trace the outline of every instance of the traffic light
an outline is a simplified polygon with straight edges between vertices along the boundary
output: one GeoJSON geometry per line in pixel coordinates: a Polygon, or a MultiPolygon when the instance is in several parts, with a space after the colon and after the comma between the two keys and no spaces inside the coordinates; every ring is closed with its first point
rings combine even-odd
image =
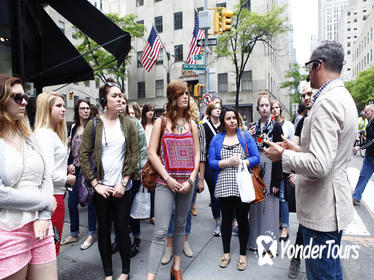
{"type": "Polygon", "coordinates": [[[200,87],[199,83],[198,83],[194,85],[194,97],[199,98],[200,96],[200,87]]]}
{"type": "Polygon", "coordinates": [[[229,31],[231,30],[231,26],[233,13],[232,11],[227,11],[224,7],[222,10],[222,32],[229,31]]]}
{"type": "Polygon", "coordinates": [[[213,25],[214,30],[214,34],[221,34],[222,32],[222,22],[221,9],[215,8],[214,17],[214,27],[213,25]]]}
{"type": "Polygon", "coordinates": [[[72,100],[73,98],[73,91],[70,90],[69,93],[69,100],[72,100]]]}

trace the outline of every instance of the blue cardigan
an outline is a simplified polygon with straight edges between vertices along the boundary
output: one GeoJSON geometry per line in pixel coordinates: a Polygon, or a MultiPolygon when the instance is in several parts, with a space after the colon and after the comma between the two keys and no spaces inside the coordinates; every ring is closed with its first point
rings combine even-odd
{"type": "MultiPolygon", "coordinates": [[[[244,131],[245,141],[241,131],[237,128],[237,136],[242,147],[246,152],[246,146],[245,142],[246,140],[248,151],[248,160],[251,168],[259,164],[260,160],[260,156],[257,147],[253,138],[248,132],[244,131]]],[[[209,164],[211,168],[215,170],[220,171],[219,162],[221,159],[221,151],[223,144],[224,138],[226,134],[224,131],[214,136],[209,146],[209,164]]],[[[218,175],[216,174],[216,180],[218,175]]]]}

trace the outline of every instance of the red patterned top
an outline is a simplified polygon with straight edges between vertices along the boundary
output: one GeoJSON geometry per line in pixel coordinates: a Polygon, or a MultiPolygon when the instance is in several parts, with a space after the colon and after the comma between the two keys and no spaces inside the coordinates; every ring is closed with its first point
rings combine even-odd
{"type": "MultiPolygon", "coordinates": [[[[170,133],[166,127],[161,141],[160,154],[161,160],[166,170],[170,176],[180,183],[187,181],[190,175],[194,169],[195,161],[195,155],[193,139],[191,125],[190,130],[183,134],[170,133]]],[[[155,182],[166,186],[168,184],[159,176],[155,182]]]]}

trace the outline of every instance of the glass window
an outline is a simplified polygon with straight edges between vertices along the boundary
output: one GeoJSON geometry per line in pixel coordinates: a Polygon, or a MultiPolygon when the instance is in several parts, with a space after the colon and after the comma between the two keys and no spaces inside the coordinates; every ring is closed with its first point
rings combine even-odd
{"type": "Polygon", "coordinates": [[[363,17],[364,22],[367,18],[367,16],[365,14],[363,17]]]}
{"type": "Polygon", "coordinates": [[[161,2],[163,0],[154,0],[154,2],[161,2]]]}
{"type": "Polygon", "coordinates": [[[183,45],[176,45],[174,48],[175,61],[177,62],[178,61],[183,61],[183,45]]]}
{"type": "Polygon", "coordinates": [[[183,16],[182,12],[176,12],[178,13],[174,13],[174,30],[178,30],[183,28],[183,16]]]}
{"type": "Polygon", "coordinates": [[[244,71],[242,75],[242,91],[248,91],[252,90],[252,71],[244,71]]]}
{"type": "Polygon", "coordinates": [[[145,82],[138,82],[138,98],[145,98],[145,82]]]}
{"type": "Polygon", "coordinates": [[[64,33],[65,33],[65,25],[64,21],[59,20],[58,22],[58,26],[60,30],[64,33]]]}
{"type": "Polygon", "coordinates": [[[87,87],[91,86],[89,85],[89,81],[84,81],[84,85],[87,87]]]}
{"type": "Polygon", "coordinates": [[[155,83],[156,97],[163,97],[164,95],[164,80],[156,80],[155,83]]]}
{"type": "Polygon", "coordinates": [[[226,2],[222,2],[224,3],[218,3],[217,2],[216,7],[222,7],[226,8],[226,2]]]}
{"type": "Polygon", "coordinates": [[[219,74],[218,75],[218,92],[227,92],[228,90],[228,74],[226,73],[221,73],[219,74]]]}
{"type": "Polygon", "coordinates": [[[158,58],[156,62],[156,66],[157,65],[163,64],[163,57],[164,53],[162,48],[161,48],[158,58]]]}
{"type": "Polygon", "coordinates": [[[140,60],[142,53],[142,51],[138,51],[137,54],[137,67],[139,68],[143,67],[143,66],[140,60]]]}
{"type": "Polygon", "coordinates": [[[79,96],[75,95],[74,96],[74,108],[78,102],[79,98],[79,96]]]}
{"type": "Polygon", "coordinates": [[[136,7],[143,6],[144,4],[144,0],[136,0],[136,7]]]}
{"type": "Polygon", "coordinates": [[[159,17],[155,17],[155,27],[158,32],[158,33],[162,33],[163,31],[163,23],[162,16],[157,16],[159,17]]]}

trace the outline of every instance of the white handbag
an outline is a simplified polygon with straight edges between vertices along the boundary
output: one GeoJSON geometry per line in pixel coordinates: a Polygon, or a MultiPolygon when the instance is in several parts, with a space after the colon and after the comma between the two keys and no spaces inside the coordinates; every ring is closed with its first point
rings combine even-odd
{"type": "Polygon", "coordinates": [[[246,161],[242,160],[239,165],[237,174],[236,175],[237,183],[241,200],[244,203],[250,203],[255,200],[256,196],[255,197],[255,192],[252,180],[252,176],[249,172],[245,162],[246,161]]]}
{"type": "Polygon", "coordinates": [[[144,185],[141,185],[139,190],[134,199],[131,210],[130,215],[133,219],[145,219],[150,218],[150,194],[147,189],[142,186],[144,185]]]}

